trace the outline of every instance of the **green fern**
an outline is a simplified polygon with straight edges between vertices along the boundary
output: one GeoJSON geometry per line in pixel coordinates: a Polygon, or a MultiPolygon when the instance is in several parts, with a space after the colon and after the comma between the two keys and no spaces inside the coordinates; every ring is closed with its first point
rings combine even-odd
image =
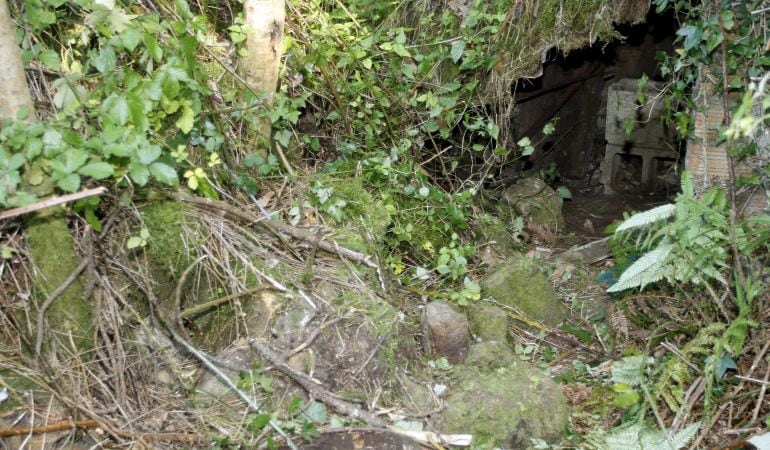
{"type": "Polygon", "coordinates": [[[700,422],[694,423],[669,438],[668,433],[659,431],[654,429],[644,422],[629,422],[606,432],[599,431],[592,434],[581,448],[595,450],[679,450],[686,447],[694,437],[700,427],[700,422]]]}
{"type": "Polygon", "coordinates": [[[637,287],[644,288],[647,284],[655,282],[665,278],[671,278],[674,274],[673,268],[667,264],[669,256],[674,248],[674,245],[664,240],[658,247],[642,256],[623,272],[616,283],[607,289],[607,292],[616,292],[637,287]]]}
{"type": "Polygon", "coordinates": [[[672,204],[666,204],[643,212],[635,214],[623,222],[617,227],[616,232],[620,232],[642,227],[646,226],[651,224],[674,216],[676,209],[676,205],[672,204]]]}

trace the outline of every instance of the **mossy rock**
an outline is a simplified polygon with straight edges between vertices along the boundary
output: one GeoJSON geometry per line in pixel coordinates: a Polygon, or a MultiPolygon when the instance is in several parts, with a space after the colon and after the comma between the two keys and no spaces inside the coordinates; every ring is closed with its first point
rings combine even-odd
{"type": "Polygon", "coordinates": [[[553,189],[544,182],[538,178],[530,177],[518,181],[515,185],[511,186],[503,192],[502,200],[498,205],[500,216],[505,221],[511,221],[511,226],[517,216],[525,217],[528,223],[544,227],[554,232],[564,228],[564,220],[561,210],[561,200],[553,189]]]}
{"type": "Polygon", "coordinates": [[[527,317],[538,321],[550,326],[556,326],[565,319],[565,308],[556,296],[548,279],[540,270],[538,264],[523,255],[519,255],[510,259],[487,275],[480,283],[483,297],[491,297],[501,304],[509,306],[519,311],[527,317]]]}
{"type": "Polygon", "coordinates": [[[473,345],[464,365],[459,368],[459,382],[452,387],[446,402],[447,406],[439,418],[437,427],[446,433],[469,433],[473,435],[475,448],[498,447],[516,449],[527,449],[534,448],[531,438],[541,439],[551,444],[559,444],[568,424],[569,412],[565,397],[556,383],[544,374],[523,362],[518,361],[506,345],[498,341],[473,345]]]}
{"type": "MultiPolygon", "coordinates": [[[[50,294],[60,287],[80,264],[80,258],[75,254],[74,241],[67,224],[66,216],[61,211],[53,212],[49,211],[35,216],[27,225],[25,233],[31,259],[36,268],[34,280],[36,301],[38,305],[43,303],[50,294]]],[[[90,351],[93,347],[93,328],[92,305],[83,297],[84,287],[83,283],[79,277],[69,285],[50,306],[46,314],[46,319],[51,331],[68,343],[70,334],[79,351],[90,351]]],[[[32,324],[37,319],[32,318],[32,324]]]]}
{"type": "Polygon", "coordinates": [[[474,336],[484,342],[493,341],[505,342],[508,334],[508,323],[506,314],[502,309],[495,306],[481,303],[468,305],[467,314],[471,330],[474,336]]]}

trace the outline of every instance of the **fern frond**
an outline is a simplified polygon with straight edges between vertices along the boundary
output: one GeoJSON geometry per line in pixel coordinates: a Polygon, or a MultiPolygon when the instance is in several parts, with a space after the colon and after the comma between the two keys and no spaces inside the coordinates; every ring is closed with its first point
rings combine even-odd
{"type": "Polygon", "coordinates": [[[614,285],[607,289],[609,293],[622,291],[623,290],[638,287],[642,288],[648,284],[657,281],[667,276],[672,275],[672,268],[666,265],[666,261],[674,246],[670,242],[664,241],[659,244],[655,249],[645,254],[624,271],[614,285]]]}
{"type": "Polygon", "coordinates": [[[616,230],[616,233],[627,230],[644,226],[672,217],[675,213],[676,207],[674,204],[665,204],[646,211],[635,214],[620,224],[616,230]]]}
{"type": "Polygon", "coordinates": [[[646,382],[646,368],[654,362],[654,358],[644,355],[634,355],[625,357],[620,360],[613,363],[611,370],[611,381],[617,383],[622,383],[632,387],[640,385],[646,382]]]}

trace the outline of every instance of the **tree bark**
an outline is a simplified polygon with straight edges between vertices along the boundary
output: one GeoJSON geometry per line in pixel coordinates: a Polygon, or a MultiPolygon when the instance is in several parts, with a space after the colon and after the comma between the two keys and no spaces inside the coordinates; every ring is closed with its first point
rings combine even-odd
{"type": "Polygon", "coordinates": [[[16,37],[16,28],[11,18],[7,0],[0,0],[0,62],[0,85],[4,91],[0,97],[0,119],[9,118],[15,119],[21,110],[26,113],[26,120],[31,121],[35,120],[34,106],[27,83],[16,37]]]}

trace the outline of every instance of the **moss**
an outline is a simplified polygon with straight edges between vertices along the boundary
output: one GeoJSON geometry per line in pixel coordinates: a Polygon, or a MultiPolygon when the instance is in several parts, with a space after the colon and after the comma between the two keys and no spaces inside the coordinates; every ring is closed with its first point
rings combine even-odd
{"type": "Polygon", "coordinates": [[[522,255],[513,258],[486,276],[481,283],[483,297],[491,297],[503,304],[511,307],[519,311],[529,318],[534,319],[551,326],[556,326],[565,319],[565,308],[556,296],[550,283],[535,262],[522,255]]]}
{"type": "Polygon", "coordinates": [[[398,313],[395,308],[385,301],[376,297],[372,297],[357,293],[348,292],[335,299],[333,303],[335,308],[343,312],[356,311],[355,318],[350,319],[359,321],[365,325],[372,334],[381,337],[388,333],[392,333],[398,322],[398,313]]]}
{"type": "MultiPolygon", "coordinates": [[[[28,223],[25,233],[31,258],[36,268],[34,281],[36,302],[40,304],[70,276],[80,263],[79,257],[75,254],[74,241],[69,229],[63,212],[57,211],[38,215],[28,223]]],[[[83,297],[84,287],[83,283],[79,277],[51,304],[46,315],[49,327],[53,333],[68,341],[67,335],[71,334],[79,350],[89,350],[93,348],[93,340],[92,305],[83,297]]],[[[37,318],[32,318],[33,324],[37,318]]]]}
{"type": "Polygon", "coordinates": [[[471,304],[468,308],[468,316],[471,330],[475,336],[483,341],[496,341],[505,342],[507,337],[508,329],[507,317],[504,311],[497,307],[480,303],[478,304],[471,304]]]}
{"type": "Polygon", "coordinates": [[[146,226],[150,233],[150,239],[145,251],[152,261],[160,265],[173,276],[180,273],[192,262],[193,258],[187,251],[181,238],[187,231],[185,226],[186,222],[183,204],[177,201],[169,200],[155,200],[142,208],[142,215],[146,226]]]}
{"type": "Polygon", "coordinates": [[[556,384],[547,376],[523,363],[517,363],[514,357],[503,343],[487,343],[472,346],[468,358],[463,366],[459,368],[459,381],[452,389],[438,427],[448,433],[473,433],[475,445],[523,449],[532,448],[531,438],[538,438],[558,444],[568,423],[568,410],[565,398],[556,384]]]}

